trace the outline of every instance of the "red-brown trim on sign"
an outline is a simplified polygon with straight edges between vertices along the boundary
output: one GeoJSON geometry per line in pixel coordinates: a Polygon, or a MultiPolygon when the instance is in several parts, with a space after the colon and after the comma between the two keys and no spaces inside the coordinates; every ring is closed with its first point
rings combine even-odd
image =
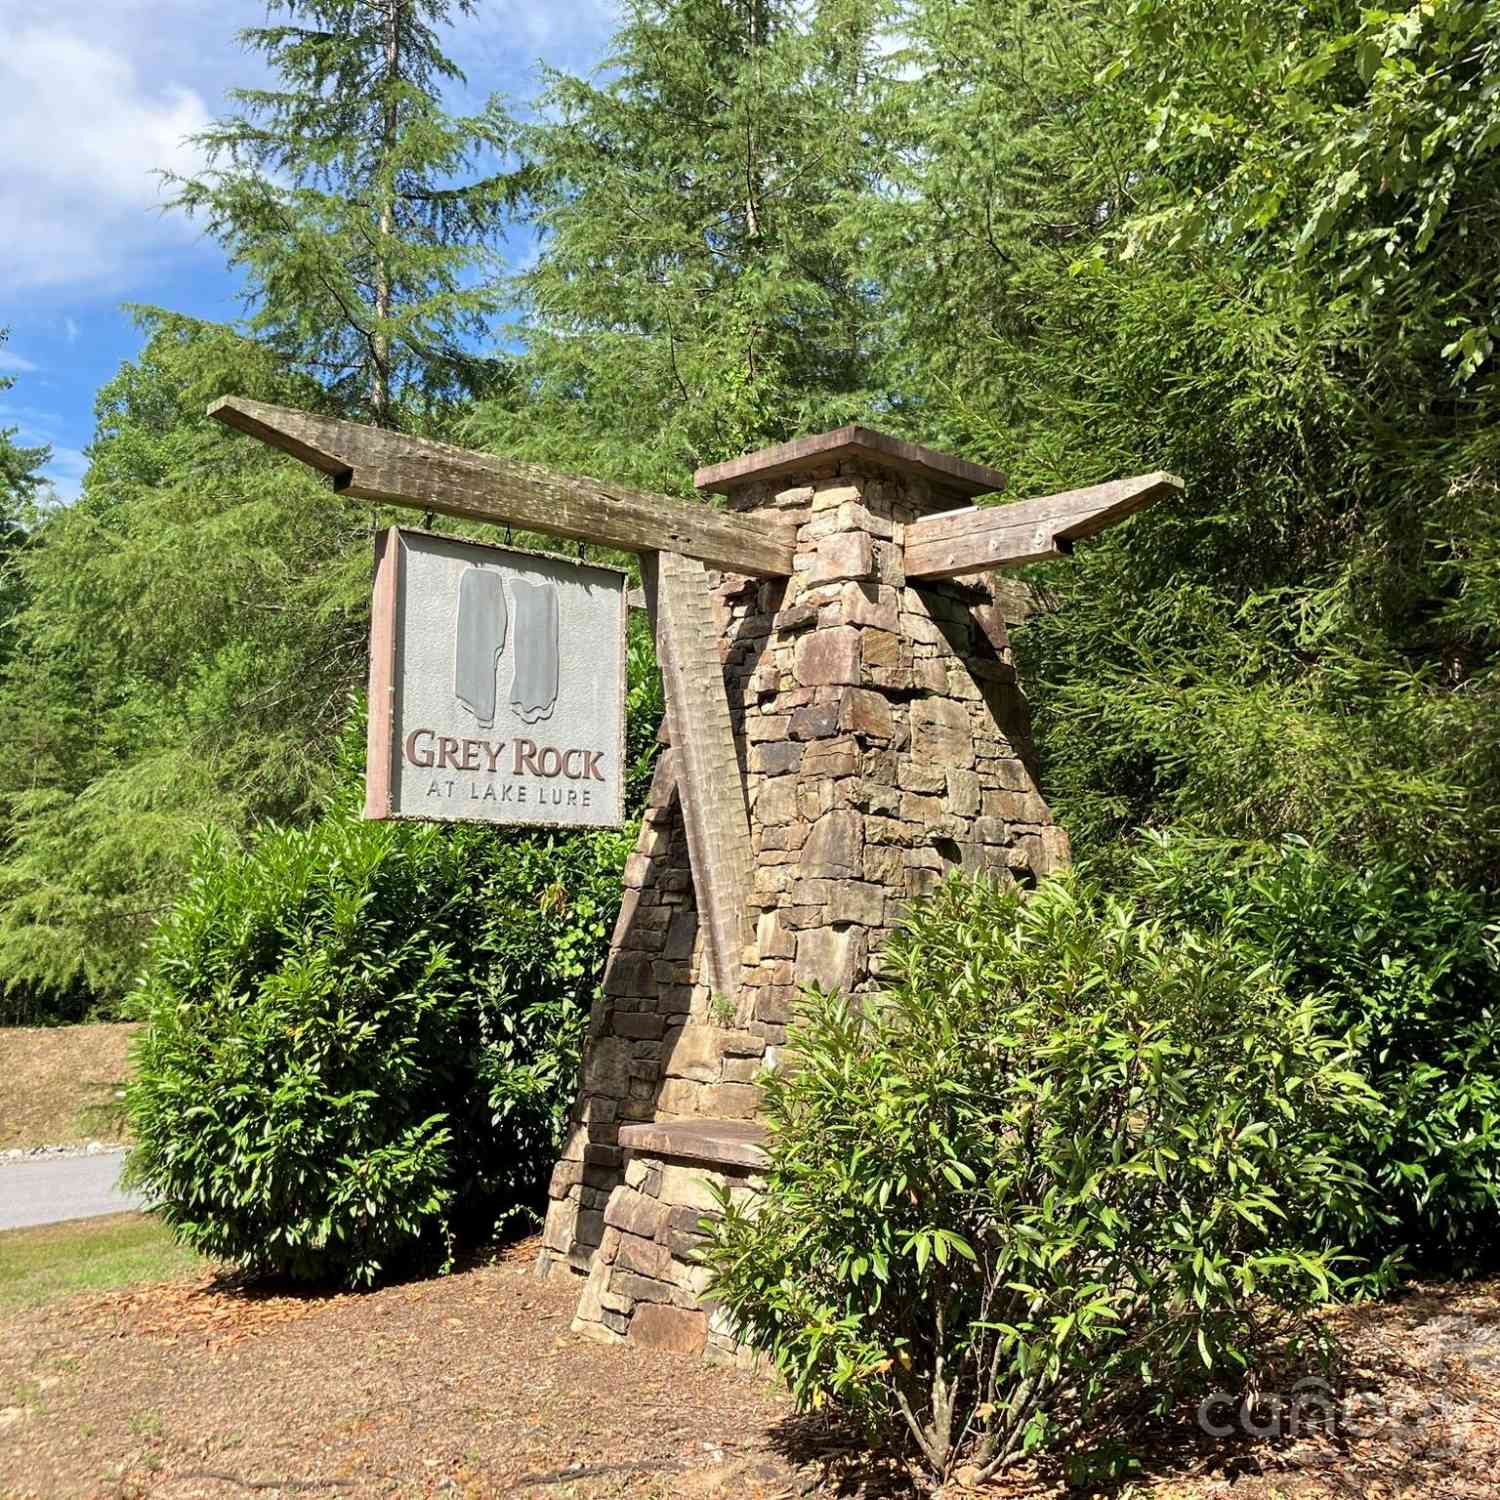
{"type": "Polygon", "coordinates": [[[392,816],[396,749],[393,731],[395,717],[397,620],[401,542],[399,527],[392,527],[376,537],[368,694],[367,772],[366,819],[383,820],[392,816]]]}

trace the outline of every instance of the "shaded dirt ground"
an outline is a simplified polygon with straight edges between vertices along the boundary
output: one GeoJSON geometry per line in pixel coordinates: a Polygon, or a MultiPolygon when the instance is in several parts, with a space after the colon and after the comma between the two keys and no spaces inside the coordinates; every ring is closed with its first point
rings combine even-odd
{"type": "Polygon", "coordinates": [[[760,1475],[768,1430],[788,1408],[760,1377],[704,1368],[694,1361],[597,1346],[568,1332],[578,1287],[533,1279],[534,1243],[513,1246],[490,1265],[364,1295],[247,1295],[203,1279],[80,1296],[0,1322],[0,1493],[8,1497],[324,1495],[588,1496],[790,1493],[785,1467],[760,1475]],[[726,1478],[734,1471],[736,1488],[691,1489],[701,1475],[726,1478]]]}
{"type": "Polygon", "coordinates": [[[0,1027],[0,1150],[75,1143],[93,1139],[122,1141],[123,1123],[116,1093],[127,1077],[129,1043],[139,1028],[135,1023],[104,1023],[58,1027],[0,1027]]]}
{"type": "MultiPolygon", "coordinates": [[[[898,1465],[869,1462],[818,1423],[795,1418],[786,1399],[766,1377],[707,1367],[684,1357],[597,1346],[568,1332],[577,1286],[533,1280],[534,1244],[524,1242],[455,1275],[360,1295],[290,1296],[250,1293],[201,1277],[79,1297],[0,1319],[0,1494],[12,1500],[315,1496],[522,1496],[562,1500],[893,1496],[914,1493],[898,1465]]],[[[1451,1500],[1500,1496],[1500,1282],[1470,1288],[1426,1287],[1396,1304],[1338,1314],[1351,1348],[1350,1391],[1368,1393],[1357,1414],[1358,1435],[1315,1431],[1296,1440],[1206,1439],[1191,1421],[1129,1436],[1145,1467],[1130,1493],[1153,1500],[1314,1500],[1451,1500]]],[[[1058,1473],[1017,1474],[985,1494],[1009,1497],[1068,1494],[1058,1473]]]]}

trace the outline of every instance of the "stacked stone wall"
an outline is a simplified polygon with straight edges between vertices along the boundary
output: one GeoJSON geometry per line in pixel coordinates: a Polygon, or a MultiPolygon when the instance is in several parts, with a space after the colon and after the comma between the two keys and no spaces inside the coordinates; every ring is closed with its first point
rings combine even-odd
{"type": "Polygon", "coordinates": [[[602,1242],[592,1261],[574,1321],[574,1329],[603,1342],[631,1341],[745,1366],[754,1362],[750,1351],[737,1343],[732,1325],[707,1295],[708,1276],[695,1254],[704,1242],[703,1222],[718,1215],[717,1191],[740,1203],[756,1194],[764,1183],[753,1171],[672,1159],[632,1156],[607,1205],[602,1242]]]}
{"type": "Polygon", "coordinates": [[[1066,861],[1068,847],[1037,787],[1027,716],[996,591],[987,581],[908,586],[903,571],[902,526],[919,515],[962,503],[915,476],[849,465],[746,489],[732,500],[738,509],[772,509],[797,519],[794,576],[771,581],[710,574],[719,609],[725,680],[749,806],[754,870],[740,996],[714,996],[708,986],[670,747],[663,753],[636,851],[627,865],[625,898],[589,1040],[575,1128],[553,1180],[542,1267],[590,1271],[579,1323],[601,1337],[683,1342],[690,1322],[646,1307],[693,1311],[702,1282],[691,1266],[683,1214],[687,1164],[647,1163],[619,1145],[621,1125],[656,1120],[752,1120],[758,1111],[760,1070],[776,1063],[798,990],[812,983],[860,997],[879,984],[879,955],[912,899],[929,891],[953,868],[1031,881],[1066,861]],[[641,1297],[642,1262],[657,1266],[668,1299],[641,1297]],[[651,1222],[650,1237],[629,1227],[651,1222]]]}

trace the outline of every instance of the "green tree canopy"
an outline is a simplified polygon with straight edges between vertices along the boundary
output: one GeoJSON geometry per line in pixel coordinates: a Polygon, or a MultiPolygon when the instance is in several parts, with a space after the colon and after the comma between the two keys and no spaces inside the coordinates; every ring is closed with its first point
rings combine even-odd
{"type": "Polygon", "coordinates": [[[866,411],[881,322],[874,294],[841,232],[845,200],[868,191],[879,164],[875,144],[861,126],[880,61],[877,27],[887,7],[874,0],[822,0],[812,8],[783,0],[631,0],[599,82],[548,70],[540,120],[517,131],[518,181],[539,243],[538,259],[516,282],[525,348],[515,393],[481,407],[470,427],[482,440],[527,455],[681,491],[699,464],[844,421],[866,411]]]}
{"type": "Polygon", "coordinates": [[[1500,868],[1500,834],[1490,813],[1500,781],[1495,705],[1497,518],[1494,368],[1480,330],[1492,324],[1496,274],[1482,227],[1493,212],[1497,144],[1485,91],[1500,26],[1492,6],[1438,5],[1390,16],[1340,6],[1099,4],[926,1],[914,7],[908,69],[895,90],[892,190],[867,207],[868,240],[894,325],[892,384],[921,395],[907,414],[913,430],[1000,464],[1021,494],[1164,466],[1184,475],[1188,489],[1044,575],[1056,606],[1020,634],[1023,665],[1037,701],[1045,780],[1086,856],[1143,826],[1183,826],[1238,839],[1304,833],[1356,858],[1390,857],[1465,880],[1492,880],[1500,868]]]}
{"type": "Polygon", "coordinates": [[[262,818],[296,818],[312,808],[327,785],[337,734],[365,672],[371,516],[365,507],[336,499],[302,466],[244,441],[203,416],[209,400],[225,388],[294,405],[317,406],[322,392],[308,377],[287,374],[273,350],[229,330],[160,313],[146,313],[146,349],[99,392],[97,437],[80,501],[50,515],[15,561],[26,603],[13,622],[16,646],[0,677],[0,703],[15,744],[0,777],[8,839],[0,869],[0,973],[19,1007],[27,992],[120,995],[129,983],[143,939],[171,900],[197,835],[206,823],[235,832],[262,818]]]}
{"type": "MultiPolygon", "coordinates": [[[[18,430],[15,426],[0,427],[0,523],[9,528],[20,524],[45,481],[40,471],[51,459],[51,449],[45,445],[23,446],[16,441],[18,430]]],[[[10,389],[16,384],[15,377],[0,375],[0,393],[10,389]]],[[[9,339],[9,330],[0,327],[0,347],[9,339]]]]}
{"type": "Polygon", "coordinates": [[[1085,859],[1124,877],[1142,827],[1245,842],[1302,835],[1346,862],[1406,862],[1429,878],[1484,888],[1500,873],[1500,714],[1496,714],[1500,480],[1494,355],[1498,133],[1491,116],[1500,27],[1494,6],[1449,0],[1390,14],[1335,4],[1025,0],[631,1],[607,68],[591,80],[549,73],[538,119],[446,115],[438,94],[456,78],[436,39],[451,10],[438,0],[292,0],[283,23],[246,34],[277,76],[206,136],[211,169],[177,189],[248,275],[251,337],[158,315],[144,355],[106,388],[85,498],[18,553],[17,641],[0,696],[27,749],[3,781],[7,846],[0,872],[0,975],[117,985],[199,822],[301,817],[316,800],[347,691],[361,679],[369,514],[329,501],[309,474],[205,424],[201,407],[224,389],[430,429],[561,466],[683,492],[694,466],[855,418],[1005,468],[1019,496],[1167,466],[1188,488],[1035,577],[1049,606],[1017,635],[1048,788],[1085,859]],[[487,361],[465,352],[502,337],[487,247],[509,203],[538,234],[536,261],[511,283],[520,320],[487,361]]]}
{"type": "MultiPolygon", "coordinates": [[[[502,121],[495,109],[457,118],[442,109],[440,89],[463,79],[439,47],[437,30],[455,9],[450,0],[271,0],[286,21],[241,32],[242,45],[265,56],[277,86],[233,91],[240,111],[196,137],[211,166],[198,178],[172,178],[176,205],[202,218],[247,280],[251,332],[333,392],[344,412],[391,425],[402,396],[440,397],[473,384],[483,367],[468,347],[496,308],[491,247],[506,203],[505,178],[495,173],[473,176],[503,144],[502,121]]],[[[456,0],[460,16],[473,13],[472,0],[456,0]]]]}

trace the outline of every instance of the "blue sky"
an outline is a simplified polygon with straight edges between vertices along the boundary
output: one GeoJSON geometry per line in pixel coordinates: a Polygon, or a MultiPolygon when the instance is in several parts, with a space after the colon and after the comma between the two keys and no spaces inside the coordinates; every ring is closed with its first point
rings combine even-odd
{"type": "MultiPolygon", "coordinates": [[[[259,79],[259,64],[236,45],[234,33],[265,18],[264,0],[0,0],[4,23],[0,56],[0,286],[0,325],[12,334],[0,350],[0,373],[18,378],[0,397],[0,427],[19,427],[21,442],[52,444],[55,458],[48,472],[61,499],[76,497],[92,433],[94,392],[140,347],[139,335],[122,304],[143,302],[206,318],[231,319],[239,314],[238,286],[224,268],[221,251],[179,215],[162,214],[157,170],[191,171],[196,159],[186,138],[225,111],[227,90],[259,79]]],[[[468,75],[468,97],[451,101],[460,109],[496,91],[518,106],[535,96],[538,60],[583,72],[601,59],[616,18],[613,0],[477,0],[478,13],[450,31],[445,46],[468,75]]]]}

